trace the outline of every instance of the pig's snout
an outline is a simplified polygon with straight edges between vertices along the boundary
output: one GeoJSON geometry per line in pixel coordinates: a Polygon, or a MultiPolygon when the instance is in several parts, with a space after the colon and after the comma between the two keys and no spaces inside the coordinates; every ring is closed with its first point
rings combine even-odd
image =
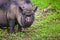
{"type": "Polygon", "coordinates": [[[26,21],[27,23],[31,23],[32,21],[31,17],[26,17],[26,21]]]}

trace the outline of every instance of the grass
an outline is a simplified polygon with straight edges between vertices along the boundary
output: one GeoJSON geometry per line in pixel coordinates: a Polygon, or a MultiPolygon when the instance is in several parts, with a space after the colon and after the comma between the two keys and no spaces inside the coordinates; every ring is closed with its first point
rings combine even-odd
{"type": "MultiPolygon", "coordinates": [[[[35,20],[33,24],[31,25],[32,26],[26,29],[27,30],[26,33],[18,32],[14,34],[10,34],[10,36],[7,32],[7,29],[4,30],[0,29],[0,40],[60,40],[60,11],[53,12],[51,11],[47,13],[43,13],[43,15],[38,9],[37,11],[35,15],[35,20]]],[[[55,0],[39,0],[35,1],[37,0],[32,0],[30,1],[34,4],[32,5],[37,5],[39,10],[40,9],[46,8],[44,7],[48,6],[48,5],[51,1],[52,5],[52,8],[50,9],[55,9],[59,10],[60,9],[60,5],[59,4],[60,4],[59,0],[54,1],[55,0]],[[58,1],[58,5],[57,6],[57,2],[55,1],[58,1]]]]}
{"type": "Polygon", "coordinates": [[[51,9],[60,9],[60,4],[59,0],[31,0],[33,4],[33,5],[37,5],[39,9],[41,9],[46,8],[50,3],[51,5],[51,9]]]}

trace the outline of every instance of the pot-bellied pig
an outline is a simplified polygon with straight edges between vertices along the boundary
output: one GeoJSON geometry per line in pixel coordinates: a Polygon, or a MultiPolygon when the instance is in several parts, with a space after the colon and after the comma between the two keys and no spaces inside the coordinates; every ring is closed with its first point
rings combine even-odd
{"type": "Polygon", "coordinates": [[[5,9],[0,8],[0,25],[3,26],[9,26],[10,28],[10,33],[13,33],[14,31],[14,27],[17,23],[18,25],[18,31],[21,31],[23,26],[24,29],[25,28],[26,28],[32,25],[32,24],[34,20],[34,15],[36,14],[34,14],[37,9],[37,7],[35,8],[34,9],[30,1],[30,0],[29,1],[25,0],[16,0],[18,1],[15,0],[16,3],[12,2],[9,6],[7,10],[5,9]]]}

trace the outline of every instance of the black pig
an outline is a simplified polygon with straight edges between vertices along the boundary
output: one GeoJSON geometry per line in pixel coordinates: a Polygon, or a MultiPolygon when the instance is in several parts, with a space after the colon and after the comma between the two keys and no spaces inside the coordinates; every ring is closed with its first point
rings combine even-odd
{"type": "MultiPolygon", "coordinates": [[[[0,25],[3,26],[9,26],[10,28],[10,33],[13,33],[14,31],[14,27],[17,23],[18,25],[18,31],[21,31],[23,26],[24,29],[25,28],[26,28],[32,25],[32,24],[34,20],[34,15],[36,14],[34,14],[37,8],[38,7],[34,8],[33,9],[31,2],[30,4],[30,0],[29,2],[24,0],[16,0],[18,1],[14,0],[16,1],[12,1],[7,10],[5,9],[0,8],[0,25]],[[19,1],[20,1],[20,2],[19,3],[19,1]],[[16,3],[15,4],[15,2],[16,2],[16,3]]],[[[5,7],[4,6],[4,8],[5,8],[5,7]]]]}

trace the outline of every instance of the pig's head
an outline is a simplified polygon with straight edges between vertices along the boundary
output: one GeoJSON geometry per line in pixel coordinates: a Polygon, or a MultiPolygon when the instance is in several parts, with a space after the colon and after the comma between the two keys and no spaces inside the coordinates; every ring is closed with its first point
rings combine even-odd
{"type": "Polygon", "coordinates": [[[18,2],[19,9],[21,14],[20,13],[21,17],[21,21],[20,19],[21,25],[21,26],[25,28],[31,26],[34,20],[35,11],[37,10],[37,7],[33,7],[31,3],[30,4],[30,0],[20,0],[16,1],[18,2]],[[19,3],[19,1],[20,1],[20,2],[19,3]]]}
{"type": "Polygon", "coordinates": [[[37,10],[37,6],[36,8],[32,8],[32,6],[30,9],[30,7],[26,9],[24,9],[20,7],[19,8],[21,11],[21,23],[23,27],[27,27],[31,26],[34,20],[35,11],[37,10]]]}

